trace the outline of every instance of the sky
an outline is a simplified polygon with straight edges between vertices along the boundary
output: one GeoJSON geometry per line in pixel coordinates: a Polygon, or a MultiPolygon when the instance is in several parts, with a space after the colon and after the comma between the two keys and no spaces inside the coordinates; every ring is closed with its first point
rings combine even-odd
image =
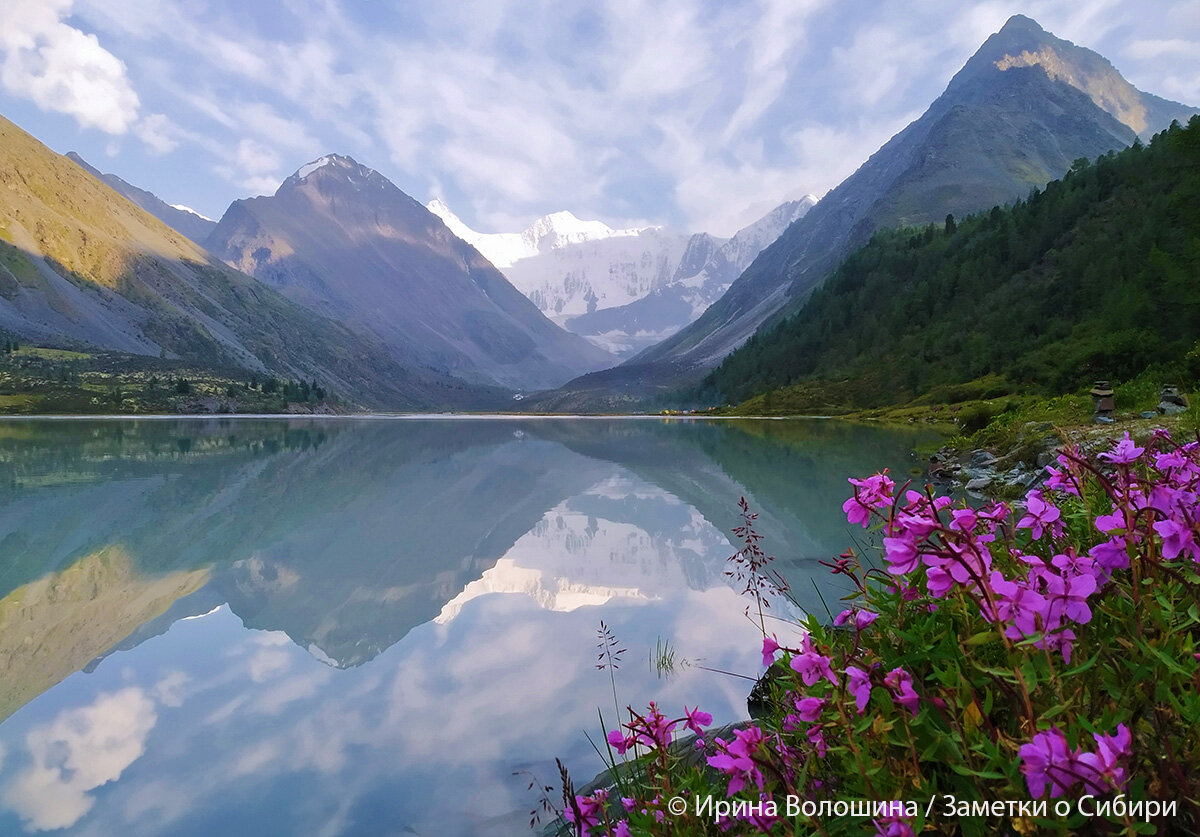
{"type": "Polygon", "coordinates": [[[483,232],[519,231],[539,216],[562,209],[618,227],[652,224],[728,236],[785,200],[833,188],[932,102],[979,45],[1014,13],[1027,14],[1056,35],[1102,53],[1139,89],[1189,104],[1200,104],[1200,0],[1028,0],[1021,2],[950,0],[629,0],[444,2],[373,0],[0,0],[0,112],[61,154],[73,149],[98,168],[217,219],[234,199],[269,193],[302,164],[330,152],[350,155],[422,202],[441,197],[466,223],[483,232]]]}

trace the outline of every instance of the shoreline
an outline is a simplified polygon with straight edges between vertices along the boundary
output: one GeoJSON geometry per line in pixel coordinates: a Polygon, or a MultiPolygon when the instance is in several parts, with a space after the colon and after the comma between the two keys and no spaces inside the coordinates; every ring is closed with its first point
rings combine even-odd
{"type": "Polygon", "coordinates": [[[794,416],[735,416],[669,415],[624,413],[602,414],[540,413],[358,413],[326,414],[302,413],[214,413],[172,414],[155,413],[137,414],[33,414],[0,414],[0,421],[45,420],[69,421],[104,420],[150,420],[154,421],[187,419],[220,420],[274,419],[333,420],[545,420],[559,419],[606,420],[611,419],[673,421],[734,421],[847,420],[839,416],[798,415],[794,416]]]}

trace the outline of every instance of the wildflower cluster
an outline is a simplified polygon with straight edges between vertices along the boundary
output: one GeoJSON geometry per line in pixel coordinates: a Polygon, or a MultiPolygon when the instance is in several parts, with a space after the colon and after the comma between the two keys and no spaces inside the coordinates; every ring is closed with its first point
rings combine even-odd
{"type": "MultiPolygon", "coordinates": [[[[848,521],[881,534],[882,562],[872,567],[849,551],[826,565],[852,582],[853,592],[828,627],[809,617],[794,642],[764,632],[762,655],[773,711],[719,736],[705,730],[712,718],[694,709],[669,722],[654,705],[608,736],[609,745],[630,762],[617,772],[623,804],[610,805],[606,796],[580,797],[579,809],[593,812],[574,833],[615,835],[663,833],[663,799],[709,795],[745,802],[706,820],[691,806],[671,820],[672,833],[870,833],[905,836],[930,828],[949,834],[1097,827],[1077,812],[1063,822],[1014,815],[1009,822],[936,819],[923,807],[888,809],[888,815],[821,821],[805,813],[785,818],[783,800],[927,800],[938,797],[989,802],[1112,796],[1176,801],[1174,821],[1139,824],[1181,830],[1200,825],[1200,443],[1176,444],[1160,430],[1143,446],[1126,437],[1094,459],[1075,449],[1061,451],[1042,489],[1030,491],[1016,507],[996,502],[977,509],[895,483],[886,473],[850,481],[854,491],[843,507],[848,521]],[[698,737],[689,749],[674,740],[686,728],[698,737]]],[[[1113,805],[1099,809],[1119,828],[1136,826],[1113,805]]]]}

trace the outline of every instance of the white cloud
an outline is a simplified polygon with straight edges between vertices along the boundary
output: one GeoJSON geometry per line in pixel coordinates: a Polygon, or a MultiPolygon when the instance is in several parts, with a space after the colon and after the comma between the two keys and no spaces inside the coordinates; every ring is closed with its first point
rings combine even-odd
{"type": "MultiPolygon", "coordinates": [[[[318,143],[298,120],[281,117],[270,105],[259,102],[238,104],[232,108],[236,121],[253,132],[260,138],[280,145],[307,153],[319,152],[318,143]]],[[[260,147],[255,157],[267,158],[260,147]]],[[[277,157],[268,168],[273,169],[279,165],[277,157]]]]}
{"type": "Polygon", "coordinates": [[[165,706],[175,708],[180,707],[187,693],[186,687],[191,679],[186,673],[177,670],[167,673],[153,688],[150,693],[165,706]]]}
{"type": "Polygon", "coordinates": [[[31,728],[27,734],[26,743],[32,763],[18,774],[3,792],[4,801],[34,830],[64,829],[74,824],[90,810],[95,801],[89,792],[118,778],[144,752],[146,740],[157,719],[154,703],[140,687],[130,687],[115,693],[102,694],[89,706],[62,711],[51,723],[31,728]]]}
{"type": "MultiPolygon", "coordinates": [[[[424,201],[437,191],[476,229],[519,229],[535,216],[563,208],[619,226],[633,217],[726,235],[750,219],[736,207],[780,202],[786,194],[827,191],[940,93],[952,74],[1015,9],[1001,0],[882,5],[860,0],[681,0],[668,4],[639,0],[433,4],[365,4],[284,0],[264,15],[261,5],[234,0],[124,0],[120,5],[103,0],[0,0],[39,24],[6,25],[2,38],[9,43],[25,30],[72,32],[111,59],[133,102],[108,127],[134,131],[142,145],[124,144],[120,153],[209,155],[183,178],[209,198],[183,193],[174,199],[206,208],[252,192],[272,192],[287,171],[324,152],[349,153],[424,201]],[[139,120],[130,76],[155,116],[139,120]],[[202,182],[211,170],[220,180],[202,182]]],[[[1095,0],[1075,7],[1050,0],[1029,0],[1021,10],[1056,34],[1121,60],[1121,68],[1138,87],[1185,101],[1200,99],[1200,78],[1189,59],[1200,36],[1194,1],[1165,3],[1159,15],[1146,15],[1120,0],[1095,0]]],[[[105,95],[88,98],[102,114],[105,95]]]]}
{"type": "Polygon", "coordinates": [[[177,128],[168,117],[162,114],[152,114],[141,119],[134,128],[135,133],[146,145],[152,153],[160,155],[174,150],[179,145],[177,128]]]}
{"type": "Polygon", "coordinates": [[[140,101],[129,80],[125,64],[101,45],[97,37],[66,24],[62,20],[71,10],[71,0],[0,0],[0,52],[4,53],[0,67],[0,84],[10,93],[30,99],[41,109],[71,115],[81,125],[117,135],[126,133],[136,121],[140,101]]]}
{"type": "Polygon", "coordinates": [[[1200,54],[1200,42],[1175,38],[1170,39],[1147,39],[1134,41],[1125,49],[1125,54],[1140,60],[1151,60],[1164,56],[1174,56],[1193,57],[1200,54]]]}
{"type": "Polygon", "coordinates": [[[261,683],[278,676],[289,669],[291,665],[291,658],[288,652],[280,647],[263,647],[258,650],[248,663],[248,672],[252,680],[257,683],[261,683]]]}
{"type": "Polygon", "coordinates": [[[243,138],[237,145],[232,155],[232,160],[220,163],[214,167],[214,171],[227,180],[256,194],[272,194],[282,181],[276,173],[282,165],[278,153],[272,148],[253,139],[243,138]]]}

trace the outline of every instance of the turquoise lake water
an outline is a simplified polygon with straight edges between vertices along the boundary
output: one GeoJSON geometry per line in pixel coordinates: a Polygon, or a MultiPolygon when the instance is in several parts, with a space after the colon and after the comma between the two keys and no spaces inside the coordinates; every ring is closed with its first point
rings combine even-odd
{"type": "MultiPolygon", "coordinates": [[[[639,708],[656,698],[668,713],[699,703],[721,723],[744,717],[750,680],[710,672],[711,667],[753,678],[760,673],[759,630],[726,572],[740,496],[760,514],[757,527],[795,599],[773,609],[779,617],[836,610],[840,592],[820,561],[865,538],[841,518],[848,478],[889,467],[899,483],[922,466],[912,449],[929,435],[826,421],[711,421],[588,419],[296,419],[6,421],[0,424],[0,834],[139,835],[524,835],[539,797],[526,786],[557,780],[554,757],[561,757],[581,785],[604,767],[588,743],[615,714],[610,676],[594,667],[601,619],[627,649],[616,677],[618,702],[639,708]],[[664,675],[649,660],[663,641],[675,652],[676,669],[664,675]]],[[[784,636],[795,629],[774,617],[768,627],[784,636]]]]}

